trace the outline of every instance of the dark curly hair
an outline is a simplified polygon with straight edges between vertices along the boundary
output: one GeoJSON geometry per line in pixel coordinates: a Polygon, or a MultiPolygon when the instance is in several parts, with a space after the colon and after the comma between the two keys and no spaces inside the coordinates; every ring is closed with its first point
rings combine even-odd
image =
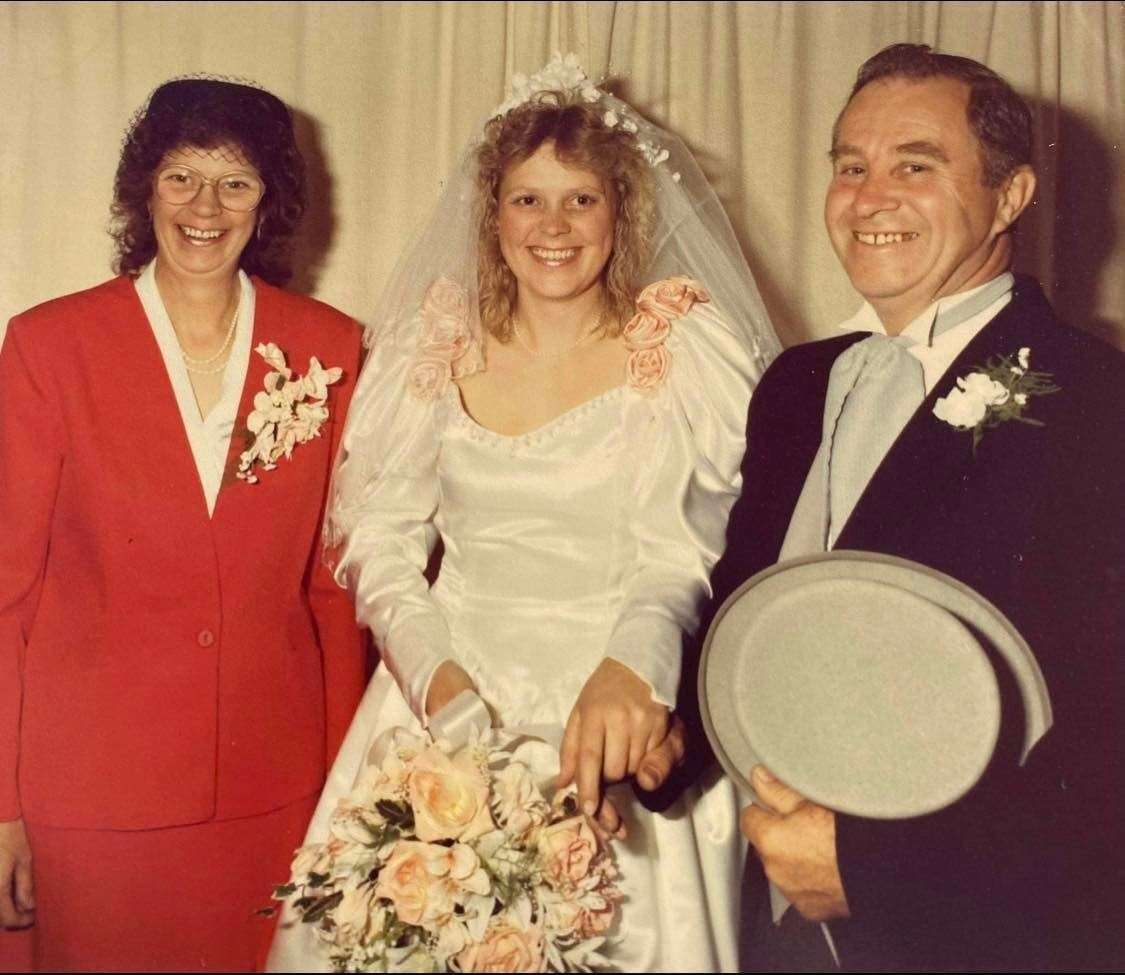
{"type": "Polygon", "coordinates": [[[279,286],[291,278],[291,242],[306,205],[304,163],[295,140],[291,114],[283,102],[265,90],[239,83],[207,79],[177,79],[161,85],[152,94],[146,106],[137,113],[126,135],[115,178],[112,233],[117,249],[115,271],[134,278],[156,256],[157,244],[149,210],[153,175],[166,153],[187,146],[210,150],[225,145],[236,147],[261,174],[266,190],[257,208],[257,231],[240,255],[241,268],[279,286]]]}
{"type": "Polygon", "coordinates": [[[617,335],[631,314],[642,270],[648,265],[650,239],[655,213],[653,179],[633,136],[623,129],[606,127],[597,108],[583,101],[576,92],[545,91],[501,116],[493,118],[486,126],[483,140],[476,152],[477,214],[479,241],[478,276],[482,324],[501,341],[508,341],[512,334],[510,316],[516,300],[516,281],[501,255],[498,230],[499,187],[507,169],[531,157],[542,144],[552,142],[559,160],[591,170],[614,189],[616,201],[614,244],[604,275],[608,319],[602,326],[607,335],[617,335]]]}
{"type": "MultiPolygon", "coordinates": [[[[891,78],[921,80],[936,77],[951,78],[965,83],[970,91],[967,113],[968,123],[981,148],[984,185],[994,188],[1001,186],[1018,167],[1031,164],[1032,134],[1032,115],[1026,103],[1004,78],[983,64],[965,57],[935,52],[928,45],[899,43],[883,49],[866,61],[860,68],[848,102],[865,86],[875,81],[891,78]]],[[[834,143],[839,124],[839,117],[833,132],[834,143]]]]}

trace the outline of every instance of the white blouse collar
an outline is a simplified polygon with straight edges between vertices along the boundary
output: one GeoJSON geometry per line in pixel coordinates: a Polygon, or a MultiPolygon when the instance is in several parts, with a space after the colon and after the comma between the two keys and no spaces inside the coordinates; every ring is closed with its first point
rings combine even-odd
{"type": "Polygon", "coordinates": [[[255,309],[255,292],[249,277],[239,269],[240,294],[236,318],[235,334],[230,354],[222,374],[222,391],[218,402],[204,419],[200,415],[180,345],[156,283],[154,261],[145,268],[135,281],[135,287],[159,348],[172,386],[206,500],[209,514],[213,513],[226,465],[230,442],[248,369],[255,309]]]}

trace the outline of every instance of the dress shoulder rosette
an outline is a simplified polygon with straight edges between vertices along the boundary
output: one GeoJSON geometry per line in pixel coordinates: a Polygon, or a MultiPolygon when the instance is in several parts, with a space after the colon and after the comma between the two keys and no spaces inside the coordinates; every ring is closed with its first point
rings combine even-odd
{"type": "Polygon", "coordinates": [[[472,333],[469,324],[469,297],[465,288],[454,280],[442,277],[436,280],[427,290],[420,309],[421,325],[417,350],[408,368],[406,376],[407,389],[415,398],[430,401],[444,397],[450,382],[481,370],[484,366],[480,340],[472,333]]]}
{"type": "Polygon", "coordinates": [[[672,322],[688,313],[696,303],[708,302],[711,296],[698,282],[684,276],[674,276],[651,284],[644,288],[636,299],[637,312],[625,325],[622,336],[629,354],[626,366],[626,385],[643,394],[653,394],[662,386],[671,368],[672,358],[667,346],[667,340],[672,330],[672,322]]]}

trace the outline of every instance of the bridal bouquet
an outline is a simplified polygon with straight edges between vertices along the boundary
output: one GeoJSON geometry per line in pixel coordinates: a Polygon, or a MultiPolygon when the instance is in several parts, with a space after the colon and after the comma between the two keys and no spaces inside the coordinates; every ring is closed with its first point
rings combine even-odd
{"type": "Polygon", "coordinates": [[[290,901],[303,922],[311,925],[336,971],[589,971],[610,966],[601,952],[621,898],[612,859],[570,793],[544,798],[558,754],[542,741],[489,731],[459,748],[393,728],[378,739],[354,789],[336,806],[325,842],[300,847],[293,861],[291,882],[275,889],[274,899],[290,901]]]}

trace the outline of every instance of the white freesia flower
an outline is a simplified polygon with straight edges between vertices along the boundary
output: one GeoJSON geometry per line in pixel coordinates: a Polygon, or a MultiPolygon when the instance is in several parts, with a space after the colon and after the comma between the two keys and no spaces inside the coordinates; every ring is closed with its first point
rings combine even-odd
{"type": "Polygon", "coordinates": [[[952,390],[946,397],[938,399],[934,405],[933,412],[935,416],[955,427],[963,429],[971,429],[983,420],[987,412],[987,403],[981,398],[960,388],[952,390]]]}
{"type": "Polygon", "coordinates": [[[539,792],[528,770],[522,765],[514,763],[502,769],[493,779],[493,808],[498,821],[509,835],[520,837],[546,822],[550,811],[549,805],[539,792]]]}
{"type": "Polygon", "coordinates": [[[1030,347],[1021,347],[1018,351],[1017,358],[1021,368],[1026,371],[1029,367],[1030,353],[1030,347]]]}
{"type": "Polygon", "coordinates": [[[980,399],[986,407],[1002,405],[1010,396],[1009,390],[1002,384],[982,373],[975,372],[957,380],[958,386],[970,396],[980,399]]]}
{"type": "Polygon", "coordinates": [[[603,115],[603,121],[606,126],[612,128],[618,124],[619,118],[616,112],[611,109],[606,111],[603,115]]]}
{"type": "Polygon", "coordinates": [[[255,351],[264,358],[271,367],[288,378],[291,374],[288,368],[284,354],[278,346],[272,342],[262,343],[255,347],[255,351]]]}
{"type": "Polygon", "coordinates": [[[324,844],[310,844],[298,848],[293,858],[291,866],[291,874],[299,882],[304,882],[310,873],[325,874],[329,868],[330,856],[324,844]]]}
{"type": "Polygon", "coordinates": [[[342,370],[339,366],[325,370],[315,355],[310,360],[309,368],[302,381],[304,395],[321,400],[325,399],[327,395],[327,387],[340,379],[342,375],[342,370]]]}
{"type": "Polygon", "coordinates": [[[1027,404],[1029,396],[1025,393],[1017,393],[1013,396],[1015,401],[1018,405],[1023,406],[1027,404]]]}
{"type": "Polygon", "coordinates": [[[371,932],[382,930],[386,910],[378,905],[375,898],[374,885],[366,883],[362,877],[353,874],[345,878],[337,889],[342,891],[343,896],[333,911],[333,919],[336,925],[336,942],[343,945],[358,943],[366,939],[371,932]]]}
{"type": "Polygon", "coordinates": [[[252,410],[246,420],[247,430],[256,437],[250,447],[241,453],[236,477],[254,485],[259,480],[252,471],[254,464],[260,464],[264,470],[273,470],[280,458],[291,459],[295,447],[316,437],[330,414],[326,405],[327,387],[343,377],[340,367],[325,369],[315,356],[311,358],[306,376],[294,378],[279,347],[272,342],[259,344],[255,350],[273,368],[264,376],[264,389],[255,395],[252,410]]]}

